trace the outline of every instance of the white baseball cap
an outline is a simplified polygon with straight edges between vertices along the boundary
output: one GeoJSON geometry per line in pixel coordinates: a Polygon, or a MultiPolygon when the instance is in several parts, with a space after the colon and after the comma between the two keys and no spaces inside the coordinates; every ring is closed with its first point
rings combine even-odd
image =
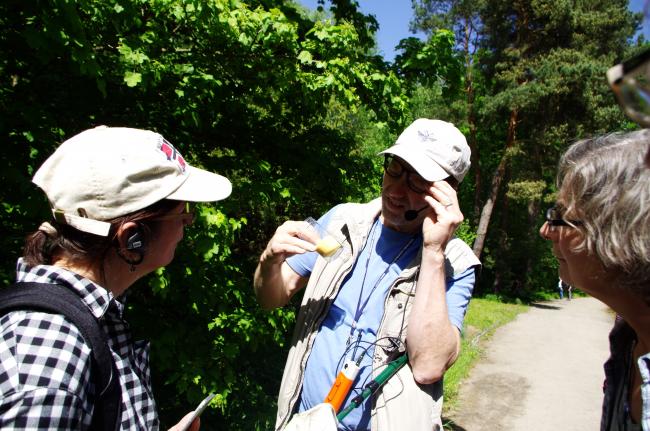
{"type": "Polygon", "coordinates": [[[421,118],[416,120],[405,129],[400,135],[393,146],[379,154],[392,154],[401,158],[409,164],[427,181],[440,181],[452,175],[460,184],[469,169],[471,152],[464,135],[451,123],[439,120],[421,118]]]}
{"type": "Polygon", "coordinates": [[[176,149],[159,134],[151,131],[129,128],[100,126],[80,133],[65,141],[43,164],[35,174],[32,181],[44,191],[50,202],[55,219],[58,223],[65,223],[79,230],[101,236],[107,236],[110,228],[109,220],[132,213],[164,199],[197,202],[209,202],[223,199],[230,195],[232,188],[230,181],[223,176],[190,166],[176,149]]]}

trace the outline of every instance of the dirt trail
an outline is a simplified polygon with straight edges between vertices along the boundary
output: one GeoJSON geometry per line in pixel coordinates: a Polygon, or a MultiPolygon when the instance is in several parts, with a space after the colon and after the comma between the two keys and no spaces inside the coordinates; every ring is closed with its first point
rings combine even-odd
{"type": "Polygon", "coordinates": [[[458,408],[446,416],[453,421],[455,431],[579,431],[599,429],[604,374],[602,366],[608,355],[608,334],[615,317],[604,304],[592,298],[575,298],[571,300],[558,300],[534,305],[531,309],[497,331],[489,342],[485,355],[460,387],[458,408]]]}

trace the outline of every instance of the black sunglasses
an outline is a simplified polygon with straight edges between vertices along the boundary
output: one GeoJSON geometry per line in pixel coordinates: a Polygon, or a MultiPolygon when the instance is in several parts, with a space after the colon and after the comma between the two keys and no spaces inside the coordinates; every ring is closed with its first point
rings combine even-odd
{"type": "Polygon", "coordinates": [[[583,222],[579,220],[566,220],[562,217],[561,210],[556,206],[547,209],[545,215],[545,219],[547,223],[551,226],[565,226],[574,227],[583,225],[583,222]]]}

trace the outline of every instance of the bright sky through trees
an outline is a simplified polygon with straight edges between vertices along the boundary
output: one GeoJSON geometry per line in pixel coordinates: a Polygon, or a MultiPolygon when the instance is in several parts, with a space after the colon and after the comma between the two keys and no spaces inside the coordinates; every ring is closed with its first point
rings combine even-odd
{"type": "MultiPolygon", "coordinates": [[[[409,31],[409,23],[412,18],[412,9],[410,0],[358,0],[362,13],[373,14],[379,23],[380,27],[377,36],[377,40],[380,53],[383,54],[386,61],[393,61],[396,54],[394,49],[401,39],[409,37],[418,36],[409,31]]],[[[318,5],[317,0],[300,0],[300,3],[311,9],[315,9],[318,5]]],[[[327,2],[325,8],[330,7],[327,2]]]]}
{"type": "MultiPolygon", "coordinates": [[[[396,54],[394,49],[401,39],[414,36],[422,37],[420,35],[415,35],[409,31],[409,23],[412,18],[412,9],[410,0],[358,0],[362,12],[369,14],[374,14],[379,23],[380,27],[377,36],[377,40],[380,52],[384,57],[386,61],[393,61],[396,54]]],[[[644,4],[647,0],[630,0],[630,10],[637,12],[642,11],[644,4]]],[[[650,18],[645,18],[641,31],[645,36],[646,39],[650,39],[650,18]]],[[[317,0],[299,0],[301,4],[311,9],[315,9],[318,5],[317,0]]],[[[326,8],[330,3],[326,2],[326,8]]]]}

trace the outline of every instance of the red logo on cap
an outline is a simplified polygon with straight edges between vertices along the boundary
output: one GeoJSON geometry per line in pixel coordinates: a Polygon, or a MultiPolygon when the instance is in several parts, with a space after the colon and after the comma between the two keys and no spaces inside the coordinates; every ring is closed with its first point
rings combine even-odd
{"type": "Polygon", "coordinates": [[[160,144],[159,148],[166,156],[168,161],[176,161],[178,164],[182,172],[185,172],[186,168],[186,163],[184,159],[180,153],[176,150],[174,146],[164,139],[160,144]]]}

